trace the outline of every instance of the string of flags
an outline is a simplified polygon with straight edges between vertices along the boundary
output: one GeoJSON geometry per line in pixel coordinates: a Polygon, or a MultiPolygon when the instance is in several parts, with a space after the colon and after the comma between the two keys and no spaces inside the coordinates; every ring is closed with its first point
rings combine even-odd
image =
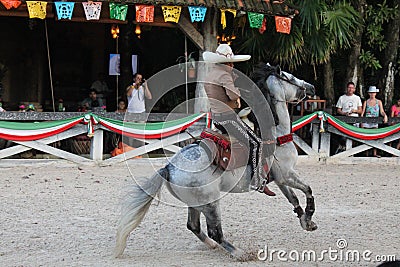
{"type": "MultiPolygon", "coordinates": [[[[135,7],[135,17],[136,21],[141,23],[152,22],[154,21],[154,6],[150,5],[136,4],[135,7]]],[[[41,1],[26,1],[30,18],[37,18],[42,19],[46,18],[46,14],[47,2],[41,1]]],[[[100,18],[102,7],[102,2],[95,2],[90,1],[82,3],[85,14],[87,20],[99,20],[100,18]]],[[[58,19],[72,19],[75,2],[54,2],[58,19]]],[[[110,18],[118,20],[125,21],[128,10],[128,4],[114,3],[108,3],[109,8],[110,18]]],[[[261,34],[266,30],[266,18],[264,14],[252,12],[247,12],[249,23],[251,28],[257,28],[261,34]]],[[[164,19],[165,22],[171,22],[178,23],[180,18],[182,6],[166,6],[161,6],[164,19]]],[[[188,6],[191,22],[203,22],[208,8],[201,6],[188,6]]],[[[275,23],[277,32],[289,34],[291,29],[291,17],[275,16],[275,23]]],[[[21,0],[0,0],[6,9],[17,8],[22,4],[21,0]]],[[[221,13],[221,24],[223,29],[225,29],[227,24],[226,19],[226,12],[230,12],[236,18],[236,9],[220,9],[221,13]]]]}

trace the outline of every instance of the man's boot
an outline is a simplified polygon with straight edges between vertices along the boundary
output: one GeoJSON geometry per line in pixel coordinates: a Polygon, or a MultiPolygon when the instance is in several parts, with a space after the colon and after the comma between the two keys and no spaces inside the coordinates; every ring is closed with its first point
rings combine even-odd
{"type": "Polygon", "coordinates": [[[267,185],[266,184],[263,191],[266,195],[271,196],[276,196],[276,194],[272,191],[269,189],[267,185]]]}
{"type": "MultiPolygon", "coordinates": [[[[263,194],[264,193],[269,196],[276,196],[276,194],[272,191],[269,189],[267,185],[265,185],[263,190],[263,194]]],[[[268,178],[269,173],[269,169],[267,164],[264,164],[263,167],[263,177],[267,178],[269,182],[269,176],[268,178]]]]}

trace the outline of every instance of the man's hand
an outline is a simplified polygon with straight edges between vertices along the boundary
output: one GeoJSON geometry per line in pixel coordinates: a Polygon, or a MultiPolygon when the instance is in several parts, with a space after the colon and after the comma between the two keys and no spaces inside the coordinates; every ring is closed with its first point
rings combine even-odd
{"type": "Polygon", "coordinates": [[[237,108],[239,108],[240,110],[241,106],[241,102],[239,97],[236,101],[237,103],[237,108]]]}

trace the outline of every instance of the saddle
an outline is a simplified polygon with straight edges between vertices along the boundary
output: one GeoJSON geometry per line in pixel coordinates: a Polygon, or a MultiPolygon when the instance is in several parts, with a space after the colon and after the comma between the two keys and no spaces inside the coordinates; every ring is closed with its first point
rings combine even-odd
{"type": "Polygon", "coordinates": [[[202,139],[200,145],[206,148],[209,154],[209,157],[213,160],[213,164],[224,170],[233,170],[239,167],[246,166],[249,161],[249,148],[235,139],[230,140],[228,136],[219,133],[207,128],[203,130],[200,136],[202,139]]]}

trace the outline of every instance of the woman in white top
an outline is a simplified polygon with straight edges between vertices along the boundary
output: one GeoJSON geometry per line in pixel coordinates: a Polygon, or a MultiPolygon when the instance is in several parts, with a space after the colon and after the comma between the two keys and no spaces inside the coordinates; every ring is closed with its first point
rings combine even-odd
{"type": "Polygon", "coordinates": [[[127,87],[126,91],[128,102],[128,106],[127,111],[131,113],[144,113],[145,111],[145,98],[150,99],[152,99],[152,95],[149,89],[146,81],[143,81],[142,75],[138,73],[136,73],[133,78],[134,81],[133,84],[127,87]]]}

